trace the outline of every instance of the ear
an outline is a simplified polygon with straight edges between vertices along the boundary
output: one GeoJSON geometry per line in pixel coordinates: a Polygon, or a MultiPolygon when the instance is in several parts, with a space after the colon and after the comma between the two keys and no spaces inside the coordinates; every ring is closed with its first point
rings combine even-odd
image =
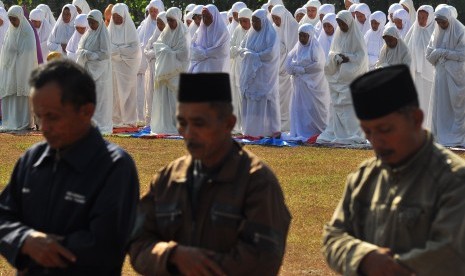
{"type": "Polygon", "coordinates": [[[226,120],[226,127],[229,132],[231,132],[233,129],[236,123],[237,119],[235,115],[233,114],[231,114],[226,120]]]}
{"type": "Polygon", "coordinates": [[[424,115],[423,111],[419,108],[417,108],[413,111],[413,115],[414,125],[416,129],[420,129],[422,128],[422,124],[424,119],[424,115]]]}

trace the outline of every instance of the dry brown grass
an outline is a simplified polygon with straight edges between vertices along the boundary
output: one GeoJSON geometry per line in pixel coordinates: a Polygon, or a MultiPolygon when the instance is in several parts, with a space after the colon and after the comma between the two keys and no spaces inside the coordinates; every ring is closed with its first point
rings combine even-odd
{"type": "MultiPolygon", "coordinates": [[[[349,150],[306,147],[286,148],[276,148],[256,146],[246,146],[252,151],[263,159],[276,173],[282,185],[285,195],[287,204],[293,217],[292,223],[288,238],[286,254],[283,265],[281,275],[332,275],[331,271],[327,267],[320,252],[321,234],[323,225],[331,216],[335,206],[339,200],[347,174],[355,169],[362,160],[373,155],[371,151],[363,150],[349,150]]],[[[110,140],[126,149],[133,157],[138,168],[141,185],[141,193],[147,191],[149,181],[156,170],[186,152],[183,145],[182,141],[164,140],[149,140],[111,137],[110,140]]],[[[7,183],[14,165],[19,156],[32,144],[43,139],[36,136],[15,136],[7,134],[0,134],[0,143],[2,147],[0,154],[0,189],[7,183]]],[[[0,275],[14,275],[14,271],[4,260],[0,258],[0,275]]],[[[125,263],[123,275],[131,275],[135,274],[127,262],[125,263]]]]}

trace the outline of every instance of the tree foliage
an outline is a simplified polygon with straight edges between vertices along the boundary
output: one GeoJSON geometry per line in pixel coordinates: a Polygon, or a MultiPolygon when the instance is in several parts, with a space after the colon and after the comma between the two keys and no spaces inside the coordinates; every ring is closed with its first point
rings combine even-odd
{"type": "MultiPolygon", "coordinates": [[[[125,1],[103,0],[87,0],[91,8],[98,9],[102,11],[111,3],[114,4],[120,2],[126,3],[129,7],[134,20],[136,24],[144,18],[144,11],[149,2],[148,0],[131,0],[125,1]]],[[[204,4],[204,5],[212,3],[216,5],[220,11],[225,11],[231,8],[231,6],[238,0],[192,0],[192,2],[184,0],[163,0],[166,7],[178,7],[183,10],[189,3],[204,4]]],[[[415,7],[417,8],[422,5],[427,4],[432,5],[434,7],[441,3],[446,3],[455,7],[459,13],[459,19],[463,22],[465,22],[465,0],[414,0],[415,7]]],[[[380,10],[387,13],[388,7],[392,4],[398,2],[394,0],[361,0],[369,5],[372,11],[380,10]]],[[[5,0],[4,3],[8,6],[15,4],[25,5],[30,9],[45,1],[41,0],[16,0],[18,1],[5,0]]],[[[60,13],[62,6],[72,1],[48,0],[46,2],[50,7],[57,18],[60,13]]],[[[284,3],[287,9],[292,13],[298,8],[304,5],[308,1],[304,0],[284,0],[284,3]]],[[[268,0],[241,0],[248,5],[247,6],[253,10],[260,8],[268,0]]],[[[336,7],[337,11],[343,9],[343,0],[319,0],[323,3],[333,3],[336,7]]]]}

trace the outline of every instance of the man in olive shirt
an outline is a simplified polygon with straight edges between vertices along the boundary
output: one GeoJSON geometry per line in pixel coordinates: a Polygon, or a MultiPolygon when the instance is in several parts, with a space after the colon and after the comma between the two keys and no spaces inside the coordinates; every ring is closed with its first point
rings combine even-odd
{"type": "Polygon", "coordinates": [[[377,156],[362,163],[358,170],[349,176],[343,196],[331,220],[324,228],[323,244],[323,252],[330,266],[336,271],[345,275],[465,275],[465,161],[448,150],[434,143],[432,135],[422,128],[423,113],[418,106],[418,99],[414,85],[407,67],[400,65],[372,71],[354,81],[351,86],[354,108],[367,138],[371,143],[377,156]]]}

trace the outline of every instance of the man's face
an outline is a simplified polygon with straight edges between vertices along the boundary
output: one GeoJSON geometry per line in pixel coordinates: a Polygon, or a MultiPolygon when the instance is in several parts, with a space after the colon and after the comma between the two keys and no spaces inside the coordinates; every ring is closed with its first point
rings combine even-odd
{"type": "Polygon", "coordinates": [[[317,13],[317,8],[315,7],[307,7],[307,15],[310,19],[314,19],[316,17],[317,13]]]}
{"type": "Polygon", "coordinates": [[[231,131],[235,123],[235,118],[232,114],[230,118],[226,118],[220,119],[216,110],[211,107],[209,103],[179,103],[177,110],[177,127],[180,134],[184,139],[187,149],[194,159],[199,159],[205,164],[211,164],[213,160],[217,160],[224,152],[224,148],[231,139],[231,131]]]}
{"type": "Polygon", "coordinates": [[[370,23],[371,23],[371,27],[373,31],[377,31],[379,27],[380,23],[375,20],[371,20],[370,23]]]}
{"type": "Polygon", "coordinates": [[[419,107],[405,114],[397,112],[391,113],[383,117],[371,120],[361,120],[360,123],[366,137],[371,143],[376,154],[383,162],[391,165],[395,165],[399,164],[407,158],[412,155],[414,151],[419,147],[418,134],[422,129],[421,125],[423,120],[423,114],[419,107]]]}
{"type": "Polygon", "coordinates": [[[113,13],[112,16],[113,21],[115,25],[119,25],[123,24],[123,17],[116,13],[113,13]]]}
{"type": "Polygon", "coordinates": [[[199,26],[202,20],[202,16],[197,14],[194,14],[192,18],[194,22],[197,26],[199,26]]]}
{"type": "Polygon", "coordinates": [[[279,17],[280,16],[272,15],[272,19],[274,23],[277,27],[280,27],[281,25],[281,18],[279,17]]]}
{"type": "Polygon", "coordinates": [[[41,21],[33,20],[31,20],[31,22],[34,28],[39,29],[41,25],[41,21]]]}
{"type": "Polygon", "coordinates": [[[251,23],[249,18],[241,18],[243,17],[239,18],[239,22],[242,28],[246,30],[249,30],[251,26],[251,23]]]}
{"type": "Polygon", "coordinates": [[[155,21],[157,18],[159,12],[157,8],[153,7],[150,7],[149,10],[149,12],[151,19],[155,21]]]}
{"type": "Polygon", "coordinates": [[[424,11],[425,10],[420,10],[417,17],[418,23],[421,27],[425,27],[427,22],[428,16],[429,15],[428,12],[424,11]]]}
{"type": "Polygon", "coordinates": [[[258,32],[259,31],[261,30],[261,22],[260,18],[256,17],[257,16],[252,16],[252,26],[254,30],[258,32]]]}
{"type": "Polygon", "coordinates": [[[328,36],[332,36],[334,33],[334,27],[329,23],[324,23],[323,26],[323,28],[325,32],[328,36]]]}
{"type": "Polygon", "coordinates": [[[357,11],[354,13],[356,14],[356,18],[359,23],[364,24],[366,20],[366,16],[362,13],[357,11]]]}
{"type": "Polygon", "coordinates": [[[441,29],[446,30],[449,26],[449,22],[447,20],[437,19],[436,20],[436,21],[438,25],[441,29]]]}
{"type": "Polygon", "coordinates": [[[394,48],[396,47],[398,42],[397,40],[398,39],[392,36],[386,35],[384,36],[383,37],[383,38],[386,44],[389,48],[394,48]]]}
{"type": "Polygon", "coordinates": [[[204,23],[206,26],[210,26],[213,22],[213,17],[211,13],[209,12],[207,8],[203,8],[202,11],[202,19],[204,23]]]}
{"type": "Polygon", "coordinates": [[[35,115],[40,119],[41,129],[44,136],[51,148],[58,149],[66,147],[72,144],[81,138],[88,131],[95,106],[89,103],[77,108],[70,103],[61,103],[61,87],[55,82],[49,82],[39,89],[31,88],[31,94],[32,108],[35,115]]]}
{"type": "Polygon", "coordinates": [[[71,19],[71,13],[69,9],[70,8],[65,8],[62,13],[62,19],[64,23],[69,23],[71,19]]]}

